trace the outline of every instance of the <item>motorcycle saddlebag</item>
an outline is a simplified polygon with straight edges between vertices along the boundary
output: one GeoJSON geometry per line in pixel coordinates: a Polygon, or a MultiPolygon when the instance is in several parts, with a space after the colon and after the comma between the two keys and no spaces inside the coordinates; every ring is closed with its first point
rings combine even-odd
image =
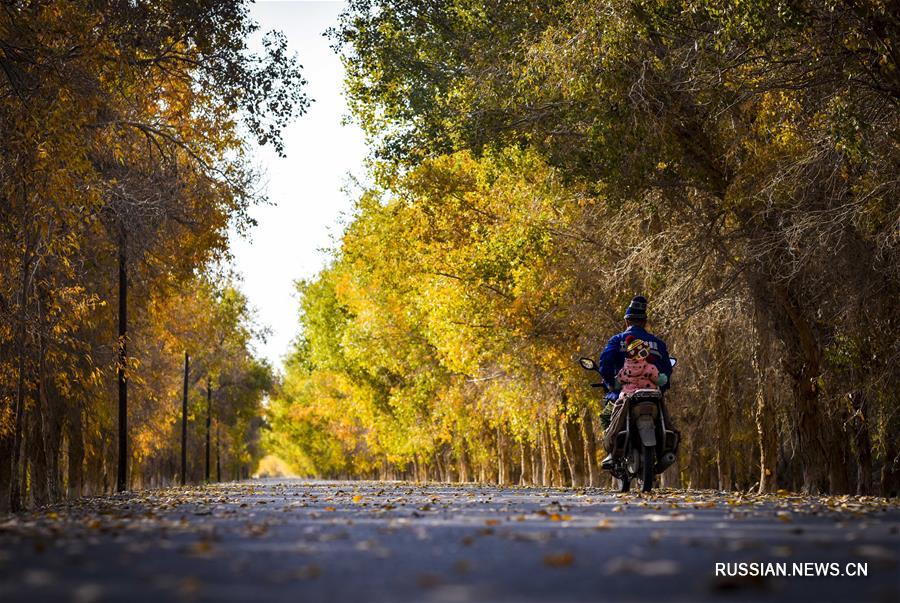
{"type": "Polygon", "coordinates": [[[625,406],[624,401],[616,401],[611,417],[611,421],[609,426],[604,433],[604,447],[607,452],[615,457],[624,450],[626,434],[625,431],[627,415],[624,411],[625,406]]]}

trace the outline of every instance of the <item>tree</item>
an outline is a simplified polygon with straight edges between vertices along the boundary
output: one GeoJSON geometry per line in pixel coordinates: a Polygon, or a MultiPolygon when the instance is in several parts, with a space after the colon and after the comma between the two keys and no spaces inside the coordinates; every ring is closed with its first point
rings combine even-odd
{"type": "MultiPolygon", "coordinates": [[[[3,230],[0,246],[6,274],[18,274],[17,282],[2,280],[2,312],[0,447],[11,464],[0,471],[0,482],[9,493],[8,502],[14,509],[31,499],[58,498],[64,480],[70,493],[79,494],[86,482],[100,490],[108,484],[108,445],[89,435],[106,428],[106,409],[98,402],[114,393],[101,384],[110,371],[119,373],[121,444],[125,444],[125,381],[133,388],[140,383],[142,350],[134,345],[145,327],[149,300],[174,294],[188,283],[197,283],[227,252],[227,230],[230,223],[242,230],[249,226],[246,209],[259,198],[246,160],[244,131],[256,142],[283,150],[279,133],[284,124],[307,107],[299,66],[279,34],[267,35],[262,56],[247,49],[247,38],[255,29],[243,2],[155,2],[115,2],[90,7],[64,2],[12,3],[0,15],[0,118],[4,133],[2,160],[3,230]],[[113,298],[122,300],[119,327],[109,309],[113,298]],[[28,464],[31,476],[21,475],[23,453],[42,462],[28,464]],[[69,447],[59,464],[61,442],[69,447]],[[23,426],[34,424],[32,439],[23,426]]],[[[117,487],[128,487],[124,472],[131,453],[122,445],[118,457],[117,487]]]]}

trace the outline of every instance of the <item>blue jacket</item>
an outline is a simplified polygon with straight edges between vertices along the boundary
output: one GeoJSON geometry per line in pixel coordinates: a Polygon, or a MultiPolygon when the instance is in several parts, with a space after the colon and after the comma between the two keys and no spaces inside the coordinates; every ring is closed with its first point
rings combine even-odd
{"type": "MultiPolygon", "coordinates": [[[[672,368],[667,349],[666,344],[661,340],[640,327],[632,325],[625,331],[610,338],[605,348],[599,356],[599,371],[608,388],[613,391],[617,373],[624,365],[626,354],[626,347],[625,340],[627,336],[631,335],[648,343],[651,354],[651,359],[661,374],[671,378],[672,368]]],[[[660,389],[664,392],[669,386],[669,382],[660,389]]]]}

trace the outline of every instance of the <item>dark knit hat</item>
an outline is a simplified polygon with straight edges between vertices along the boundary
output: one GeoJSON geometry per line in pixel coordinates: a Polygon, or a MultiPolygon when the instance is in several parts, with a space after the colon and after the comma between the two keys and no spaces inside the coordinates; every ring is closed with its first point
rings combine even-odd
{"type": "Polygon", "coordinates": [[[625,312],[624,317],[625,319],[638,320],[647,320],[647,299],[643,296],[635,296],[631,301],[625,312]]]}

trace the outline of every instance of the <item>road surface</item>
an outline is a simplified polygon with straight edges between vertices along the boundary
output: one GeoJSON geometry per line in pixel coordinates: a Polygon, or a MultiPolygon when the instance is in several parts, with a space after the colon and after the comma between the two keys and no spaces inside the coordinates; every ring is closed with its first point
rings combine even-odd
{"type": "Polygon", "coordinates": [[[900,508],[895,500],[850,497],[812,498],[785,494],[760,497],[702,491],[666,491],[649,496],[588,489],[515,488],[471,485],[263,480],[188,488],[176,488],[79,501],[0,519],[0,601],[131,601],[451,602],[724,601],[900,601],[900,508]],[[716,564],[761,563],[724,566],[729,573],[786,571],[789,576],[716,576],[716,564]]]}

